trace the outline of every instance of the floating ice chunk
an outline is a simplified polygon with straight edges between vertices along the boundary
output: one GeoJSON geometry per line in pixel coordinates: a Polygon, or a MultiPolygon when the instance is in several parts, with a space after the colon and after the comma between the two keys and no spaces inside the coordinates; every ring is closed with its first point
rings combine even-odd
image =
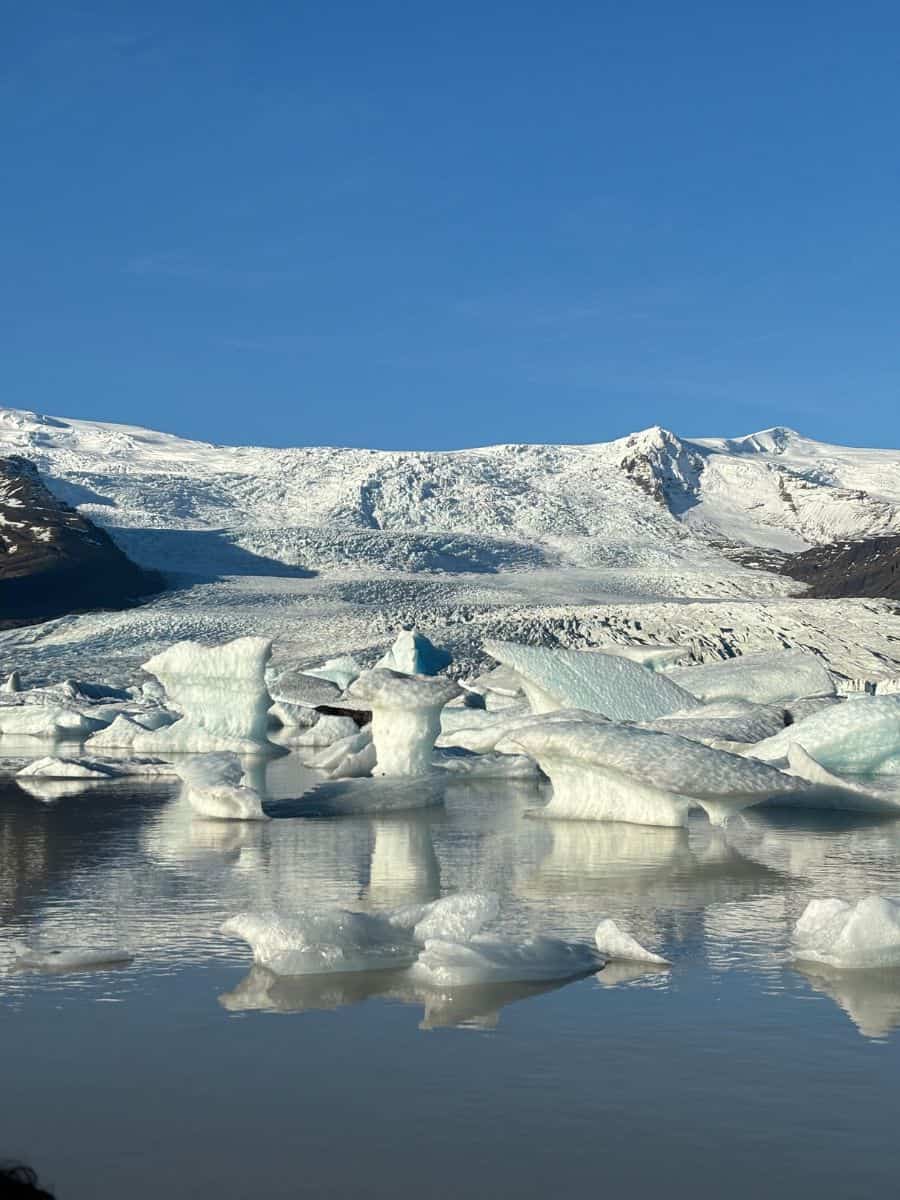
{"type": "Polygon", "coordinates": [[[299,729],[308,729],[317,722],[319,714],[308,705],[298,704],[283,700],[276,700],[269,711],[269,715],[275,719],[282,728],[290,732],[299,729]]]}
{"type": "Polygon", "coordinates": [[[304,975],[379,970],[410,965],[414,961],[426,938],[434,931],[469,936],[496,913],[496,899],[476,894],[460,894],[427,904],[376,915],[340,909],[305,909],[289,916],[272,911],[241,913],[225,922],[221,932],[244,939],[252,947],[254,962],[279,975],[304,975]]]}
{"type": "MultiPolygon", "coordinates": [[[[449,730],[441,734],[436,743],[439,748],[456,748],[479,754],[485,754],[495,751],[520,731],[535,727],[543,728],[553,723],[568,724],[581,721],[590,724],[607,724],[606,718],[580,709],[560,709],[547,714],[523,713],[517,710],[508,715],[504,713],[491,714],[475,715],[479,717],[476,722],[457,727],[453,721],[449,730]]],[[[519,754],[515,749],[510,749],[509,754],[519,754]]]]}
{"type": "Polygon", "coordinates": [[[756,704],[752,702],[731,700],[714,702],[683,712],[674,713],[645,724],[644,727],[675,734],[708,744],[729,742],[753,744],[773,735],[785,727],[785,710],[779,706],[756,704]]]}
{"type": "Polygon", "coordinates": [[[35,798],[49,804],[65,798],[79,795],[89,790],[97,784],[96,780],[85,778],[60,780],[37,777],[21,777],[17,775],[15,779],[19,788],[35,798]]]}
{"type": "Polygon", "coordinates": [[[511,734],[497,749],[517,749],[535,758],[553,785],[553,796],[541,816],[614,821],[677,827],[686,824],[689,806],[698,805],[706,810],[712,824],[721,824],[741,808],[783,795],[810,790],[811,785],[766,765],[674,735],[628,726],[579,723],[536,725],[511,734]]]}
{"type": "Polygon", "coordinates": [[[426,774],[431,770],[434,745],[440,730],[440,711],[446,703],[460,693],[458,685],[448,679],[411,675],[379,668],[362,674],[347,690],[346,706],[372,711],[372,732],[377,758],[376,775],[409,776],[426,774]]]}
{"type": "Polygon", "coordinates": [[[900,902],[883,896],[869,895],[854,905],[840,899],[833,898],[812,900],[807,906],[794,929],[791,946],[794,957],[800,961],[821,963],[835,968],[850,969],[889,968],[900,967],[900,902]]]}
{"type": "Polygon", "coordinates": [[[434,988],[447,988],[510,982],[544,981],[573,978],[590,974],[602,968],[606,960],[593,945],[537,935],[520,942],[512,942],[502,937],[479,935],[466,942],[429,939],[410,972],[416,982],[434,988]]]}
{"type": "Polygon", "coordinates": [[[245,785],[243,769],[237,755],[226,753],[206,755],[178,765],[178,771],[185,784],[186,796],[193,812],[204,819],[221,820],[268,820],[262,808],[261,797],[255,789],[245,785]]]}
{"type": "Polygon", "coordinates": [[[900,816],[900,790],[884,786],[884,781],[868,781],[864,786],[851,779],[840,778],[829,772],[798,744],[792,744],[788,751],[788,772],[815,785],[810,793],[801,793],[782,802],[792,806],[801,807],[832,808],[843,811],[857,811],[900,816]]]}
{"type": "Polygon", "coordinates": [[[180,752],[200,752],[226,750],[251,753],[271,746],[267,737],[268,713],[271,703],[265,680],[265,668],[271,652],[271,641],[260,637],[244,637],[221,645],[209,647],[190,641],[178,643],[146,662],[143,669],[156,676],[164,685],[169,702],[184,715],[168,728],[136,736],[131,743],[137,750],[180,752]]]}
{"type": "Polygon", "coordinates": [[[7,677],[0,689],[3,693],[11,694],[20,692],[22,689],[21,680],[18,671],[13,670],[7,677]]]}
{"type": "Polygon", "coordinates": [[[713,663],[672,669],[666,676],[700,699],[709,701],[733,698],[752,700],[759,703],[773,703],[801,698],[828,696],[835,694],[834,680],[824,663],[815,655],[798,651],[781,650],[755,653],[713,663]]]}
{"type": "Polygon", "coordinates": [[[448,651],[434,646],[428,638],[416,629],[400,632],[392,646],[376,664],[376,668],[382,668],[410,675],[434,676],[451,664],[453,658],[448,651]]]}
{"type": "Polygon", "coordinates": [[[649,721],[671,712],[696,706],[697,700],[666,675],[655,673],[625,658],[599,652],[541,648],[505,642],[486,641],[485,651],[521,676],[525,693],[534,712],[544,713],[563,708],[578,708],[602,715],[614,721],[649,721]]]}
{"type": "Polygon", "coordinates": [[[305,668],[304,674],[328,681],[336,685],[339,690],[344,691],[361,674],[363,669],[352,656],[346,655],[331,659],[318,667],[305,668]]]}
{"type": "Polygon", "coordinates": [[[595,931],[595,942],[604,959],[658,965],[668,965],[668,960],[648,950],[629,934],[625,932],[610,918],[604,918],[598,925],[595,931]]]}
{"type": "Polygon", "coordinates": [[[747,753],[764,762],[780,762],[786,760],[790,746],[797,743],[825,769],[854,773],[877,772],[891,766],[900,754],[900,696],[860,696],[821,710],[752,747],[747,753]]]}
{"type": "Polygon", "coordinates": [[[460,680],[461,686],[468,691],[485,696],[495,695],[508,699],[520,698],[524,695],[521,677],[512,669],[502,664],[470,680],[460,680]]]}
{"type": "Polygon", "coordinates": [[[309,747],[318,748],[330,746],[339,741],[356,735],[360,729],[351,717],[340,716],[329,714],[323,714],[311,727],[291,736],[291,744],[300,747],[309,747]]]}
{"type": "Polygon", "coordinates": [[[274,700],[296,708],[314,708],[320,705],[328,705],[339,699],[343,689],[333,682],[309,673],[289,668],[276,676],[269,686],[269,692],[274,700]]]}
{"type": "Polygon", "coordinates": [[[526,756],[494,753],[480,754],[456,754],[439,752],[434,759],[434,765],[454,777],[477,779],[535,779],[539,777],[539,771],[534,761],[526,756]]]}
{"type": "Polygon", "coordinates": [[[524,700],[499,710],[491,710],[449,705],[441,711],[441,733],[437,744],[441,746],[449,746],[453,744],[453,735],[459,730],[467,730],[501,725],[518,716],[525,717],[533,716],[529,705],[524,700]]]}
{"type": "Polygon", "coordinates": [[[23,736],[56,740],[79,740],[101,726],[76,710],[46,704],[23,704],[17,705],[0,706],[0,734],[11,736],[23,736]]]}
{"type": "Polygon", "coordinates": [[[18,969],[53,972],[79,971],[129,963],[135,958],[131,951],[120,947],[63,947],[33,946],[17,941],[13,946],[14,966],[18,969]]]}
{"type": "Polygon", "coordinates": [[[28,777],[47,779],[83,779],[106,780],[137,776],[147,777],[176,775],[175,768],[164,760],[152,758],[114,759],[45,757],[28,764],[17,773],[17,778],[28,777]]]}
{"type": "Polygon", "coordinates": [[[278,816],[317,818],[386,814],[439,806],[443,804],[447,778],[443,773],[435,771],[432,775],[407,778],[365,778],[343,777],[321,783],[305,792],[297,801],[279,801],[278,816]]]}

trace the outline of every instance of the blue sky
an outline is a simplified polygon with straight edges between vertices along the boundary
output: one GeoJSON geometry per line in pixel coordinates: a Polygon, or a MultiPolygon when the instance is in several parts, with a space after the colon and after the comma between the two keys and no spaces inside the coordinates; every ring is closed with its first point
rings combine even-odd
{"type": "Polygon", "coordinates": [[[6,5],[0,57],[2,223],[0,404],[61,414],[144,424],[214,441],[442,448],[502,441],[595,441],[659,422],[686,435],[732,435],[782,423],[827,440],[900,447],[900,9],[895,3],[619,3],[391,2],[52,3],[6,5]]]}

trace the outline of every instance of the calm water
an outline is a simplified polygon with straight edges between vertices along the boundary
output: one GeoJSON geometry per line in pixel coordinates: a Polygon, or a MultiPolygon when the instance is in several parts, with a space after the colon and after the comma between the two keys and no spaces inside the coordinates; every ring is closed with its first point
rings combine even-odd
{"type": "MultiPolygon", "coordinates": [[[[699,819],[688,832],[533,820],[525,815],[541,795],[525,786],[452,786],[444,809],[387,819],[275,820],[263,825],[193,823],[173,786],[98,788],[48,804],[6,783],[0,793],[0,1154],[30,1160],[64,1200],[123,1196],[540,1197],[613,1190],[627,1195],[893,1197],[900,1174],[897,1127],[900,1071],[900,974],[801,974],[786,961],[790,926],[811,896],[900,892],[900,824],[755,811],[734,819],[724,837],[699,819]],[[599,916],[609,914],[675,963],[670,972],[609,969],[567,986],[471,988],[440,996],[413,995],[398,974],[290,981],[251,968],[248,948],[217,934],[222,919],[244,908],[318,903],[377,908],[435,897],[461,888],[499,891],[504,930],[588,938],[599,916]],[[56,976],[10,972],[10,940],[39,932],[52,943],[128,944],[137,956],[127,968],[56,976]]],[[[296,794],[303,781],[292,759],[271,763],[267,783],[271,796],[296,794]]]]}

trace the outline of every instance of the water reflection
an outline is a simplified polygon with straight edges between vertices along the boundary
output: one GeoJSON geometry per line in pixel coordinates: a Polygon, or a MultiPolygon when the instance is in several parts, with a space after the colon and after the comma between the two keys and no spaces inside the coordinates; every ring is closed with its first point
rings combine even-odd
{"type": "Polygon", "coordinates": [[[880,970],[840,970],[828,967],[797,964],[796,969],[816,991],[830,997],[849,1017],[865,1037],[876,1039],[883,1038],[900,1025],[900,969],[880,970]]]}

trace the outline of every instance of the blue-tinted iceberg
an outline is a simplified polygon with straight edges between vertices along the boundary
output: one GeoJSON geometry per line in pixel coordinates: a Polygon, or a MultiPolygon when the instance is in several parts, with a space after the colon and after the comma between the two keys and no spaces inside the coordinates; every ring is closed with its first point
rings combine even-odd
{"type": "Polygon", "coordinates": [[[834,695],[836,689],[833,678],[824,663],[815,655],[800,651],[781,650],[754,653],[713,663],[672,669],[667,673],[669,678],[700,699],[707,701],[731,699],[743,699],[765,704],[802,698],[834,695]]]}
{"type": "Polygon", "coordinates": [[[900,696],[860,696],[820,710],[745,751],[759,760],[771,763],[786,761],[790,745],[799,745],[822,766],[829,770],[853,773],[891,772],[900,769],[900,696]]]}
{"type": "Polygon", "coordinates": [[[666,675],[652,672],[643,666],[622,657],[599,652],[541,648],[506,642],[486,641],[486,652],[519,675],[526,696],[534,713],[545,713],[564,708],[584,709],[614,721],[649,721],[675,711],[696,706],[700,702],[666,675]]]}
{"type": "Polygon", "coordinates": [[[382,668],[412,675],[434,676],[451,664],[453,658],[448,651],[434,646],[430,640],[416,629],[400,632],[392,646],[376,664],[376,668],[382,668]]]}

